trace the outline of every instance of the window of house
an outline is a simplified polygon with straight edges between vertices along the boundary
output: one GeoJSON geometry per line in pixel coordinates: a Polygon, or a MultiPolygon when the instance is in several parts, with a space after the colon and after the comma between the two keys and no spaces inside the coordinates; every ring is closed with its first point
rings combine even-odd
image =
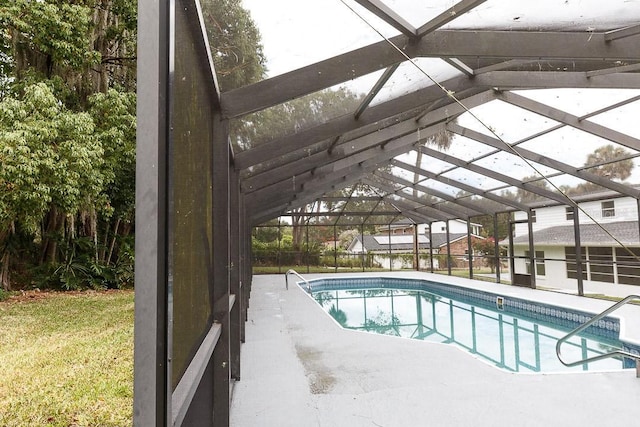
{"type": "Polygon", "coordinates": [[[614,283],[613,251],[613,247],[587,247],[590,273],[590,280],[603,282],[614,283]]]}
{"type": "MultiPolygon", "coordinates": [[[[567,277],[573,279],[577,279],[578,277],[577,271],[576,254],[576,246],[572,247],[565,247],[565,257],[566,261],[567,277]]],[[[585,247],[581,247],[582,278],[585,280],[587,279],[586,248],[585,247]]]]}
{"type": "Polygon", "coordinates": [[[446,227],[444,226],[442,226],[441,229],[441,231],[446,231],[446,227]]]}
{"type": "Polygon", "coordinates": [[[575,212],[574,207],[566,207],[566,220],[573,220],[574,218],[574,214],[575,212]]]}
{"type": "Polygon", "coordinates": [[[602,215],[603,218],[615,217],[615,210],[614,201],[605,201],[601,203],[602,215]]]}
{"type": "MultiPolygon", "coordinates": [[[[535,256],[536,276],[546,276],[546,269],[544,257],[545,256],[544,251],[535,251],[535,256]]],[[[527,274],[531,274],[531,264],[529,256],[529,251],[525,251],[525,255],[526,259],[525,258],[526,270],[527,274]]]]}
{"type": "Polygon", "coordinates": [[[531,210],[530,218],[532,223],[536,223],[536,216],[537,218],[536,212],[535,210],[531,210]]]}
{"type": "Polygon", "coordinates": [[[615,247],[617,267],[618,283],[623,284],[640,285],[640,248],[633,248],[625,247],[627,248],[615,247]]]}

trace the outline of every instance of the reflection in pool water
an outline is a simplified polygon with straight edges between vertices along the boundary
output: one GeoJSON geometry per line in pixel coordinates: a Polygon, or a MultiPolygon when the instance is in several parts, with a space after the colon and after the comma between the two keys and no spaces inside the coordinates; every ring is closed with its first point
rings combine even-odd
{"type": "MultiPolygon", "coordinates": [[[[396,336],[455,345],[503,369],[515,372],[550,372],[574,370],[612,370],[624,368],[622,359],[612,358],[568,369],[558,361],[555,352],[556,341],[567,333],[568,329],[536,320],[518,318],[500,311],[477,306],[424,291],[386,289],[338,290],[313,292],[313,296],[326,312],[345,328],[396,336]]],[[[570,360],[576,360],[607,352],[623,346],[619,343],[602,337],[576,336],[563,345],[563,354],[570,360]]]]}

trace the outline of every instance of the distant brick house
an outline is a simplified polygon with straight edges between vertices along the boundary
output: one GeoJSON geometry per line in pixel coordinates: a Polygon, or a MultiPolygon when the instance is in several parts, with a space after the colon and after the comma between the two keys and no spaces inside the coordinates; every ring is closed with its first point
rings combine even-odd
{"type": "MultiPolygon", "coordinates": [[[[409,256],[398,256],[402,255],[412,255],[414,251],[414,234],[379,234],[373,235],[356,236],[348,247],[347,252],[353,254],[371,254],[375,263],[383,267],[393,269],[412,268],[413,259],[409,256]]],[[[432,245],[425,234],[418,234],[418,249],[421,256],[421,268],[429,268],[427,257],[432,252],[434,256],[434,268],[446,268],[449,257],[447,257],[448,251],[446,233],[432,233],[432,245]]],[[[449,247],[451,251],[451,267],[469,268],[469,254],[467,233],[449,233],[449,247]]],[[[484,237],[471,234],[472,243],[484,237]]],[[[478,266],[483,260],[474,260],[474,265],[478,266]]]]}
{"type": "MultiPolygon", "coordinates": [[[[455,234],[450,234],[450,240],[449,247],[451,251],[451,259],[452,267],[461,268],[469,268],[469,255],[468,234],[457,233],[455,234]]],[[[432,234],[434,245],[438,250],[438,253],[443,262],[447,259],[444,255],[448,254],[448,249],[446,241],[446,233],[434,233],[432,234]]],[[[471,234],[471,253],[473,257],[474,267],[486,266],[487,264],[483,258],[475,255],[477,255],[473,250],[474,243],[485,238],[483,237],[471,234]]],[[[445,268],[446,264],[441,267],[445,268]]]]}

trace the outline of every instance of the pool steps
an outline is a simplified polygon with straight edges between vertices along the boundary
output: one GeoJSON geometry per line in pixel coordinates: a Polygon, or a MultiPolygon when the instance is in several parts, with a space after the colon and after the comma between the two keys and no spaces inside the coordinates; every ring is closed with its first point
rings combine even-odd
{"type": "Polygon", "coordinates": [[[572,362],[566,362],[561,355],[561,345],[568,340],[568,339],[584,330],[610,313],[616,310],[620,307],[635,299],[640,299],[640,296],[636,295],[630,295],[602,312],[596,315],[558,340],[556,346],[556,354],[560,362],[565,366],[570,367],[611,357],[618,355],[630,358],[636,360],[636,376],[640,379],[640,356],[623,350],[617,350],[607,353],[587,358],[572,362]]]}

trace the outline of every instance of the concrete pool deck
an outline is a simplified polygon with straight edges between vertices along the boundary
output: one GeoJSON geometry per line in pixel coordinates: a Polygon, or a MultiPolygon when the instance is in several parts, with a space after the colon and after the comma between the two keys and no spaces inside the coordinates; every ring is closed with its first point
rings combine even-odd
{"type": "MultiPolygon", "coordinates": [[[[341,329],[297,284],[295,277],[291,276],[289,290],[285,290],[285,278],[281,275],[254,276],[246,329],[246,342],[242,347],[241,381],[235,383],[231,411],[232,426],[479,426],[582,426],[637,425],[640,421],[640,380],[633,369],[615,372],[535,374],[511,373],[500,370],[453,346],[341,329]]],[[[593,312],[601,312],[613,303],[554,292],[546,292],[419,272],[396,272],[369,274],[429,279],[478,288],[593,312]]],[[[624,334],[640,343],[640,306],[624,306],[619,312],[624,321],[624,334]]],[[[303,274],[307,278],[354,276],[350,274],[303,274]]]]}

